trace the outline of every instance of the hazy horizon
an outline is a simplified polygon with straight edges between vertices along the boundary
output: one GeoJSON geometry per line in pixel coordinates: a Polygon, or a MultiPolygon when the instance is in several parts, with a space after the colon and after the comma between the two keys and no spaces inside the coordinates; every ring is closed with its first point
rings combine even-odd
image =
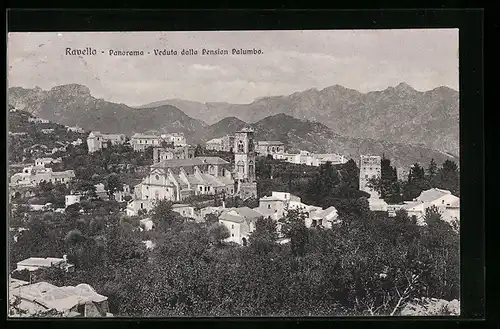
{"type": "Polygon", "coordinates": [[[8,86],[49,90],[53,87],[68,84],[79,84],[87,86],[94,97],[134,107],[169,99],[176,99],[200,102],[224,102],[236,104],[247,104],[264,97],[288,95],[311,89],[322,89],[337,85],[364,93],[394,87],[403,82],[421,92],[445,86],[458,91],[458,29],[399,30],[237,31],[207,32],[43,32],[9,33],[7,54],[8,60],[8,86]],[[262,49],[263,55],[217,56],[109,56],[105,54],[94,56],[65,56],[64,51],[65,47],[78,48],[90,47],[104,51],[109,49],[124,50],[182,49],[249,48],[262,49]]]}

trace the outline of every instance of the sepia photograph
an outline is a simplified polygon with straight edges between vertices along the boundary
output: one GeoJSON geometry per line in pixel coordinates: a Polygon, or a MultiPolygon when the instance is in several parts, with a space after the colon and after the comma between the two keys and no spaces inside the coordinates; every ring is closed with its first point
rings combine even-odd
{"type": "Polygon", "coordinates": [[[305,30],[130,32],[10,32],[7,39],[8,318],[27,318],[292,317],[460,316],[460,174],[459,107],[459,29],[375,29],[371,30],[305,30]]]}

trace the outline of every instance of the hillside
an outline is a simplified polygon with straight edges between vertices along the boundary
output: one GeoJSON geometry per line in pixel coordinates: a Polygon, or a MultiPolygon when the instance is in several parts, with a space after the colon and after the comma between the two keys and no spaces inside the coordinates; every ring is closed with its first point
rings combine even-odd
{"type": "Polygon", "coordinates": [[[423,144],[427,147],[459,155],[459,92],[446,87],[440,87],[424,92],[417,91],[404,82],[395,87],[390,87],[384,90],[364,93],[337,85],[320,90],[312,89],[283,96],[263,97],[249,104],[201,103],[179,100],[165,100],[156,104],[172,104],[193,118],[202,119],[211,125],[226,117],[234,116],[246,122],[254,123],[268,116],[283,113],[299,119],[305,119],[321,122],[338,133],[355,137],[379,139],[399,143],[423,144]]]}
{"type": "MultiPolygon", "coordinates": [[[[291,116],[283,114],[270,116],[250,125],[255,129],[255,139],[260,140],[279,140],[286,144],[286,149],[294,151],[307,150],[312,152],[339,153],[357,161],[360,154],[371,155],[380,155],[384,154],[398,167],[407,168],[415,162],[421,163],[426,167],[433,157],[439,165],[447,159],[455,161],[458,165],[458,158],[439,151],[420,146],[362,138],[355,138],[335,133],[329,128],[321,123],[297,119],[291,116]]],[[[227,118],[205,129],[205,140],[222,136],[228,133],[232,133],[245,125],[242,121],[235,118],[227,118]],[[220,130],[221,126],[227,127],[228,122],[237,122],[233,129],[220,130]]]]}
{"type": "Polygon", "coordinates": [[[142,109],[135,109],[123,104],[118,104],[95,98],[91,95],[90,90],[85,86],[73,84],[54,87],[47,92],[39,88],[31,89],[26,89],[18,87],[8,88],[8,103],[16,107],[37,116],[57,123],[71,126],[76,124],[88,130],[96,130],[108,133],[123,133],[131,135],[136,132],[154,131],[163,132],[182,132],[189,136],[202,129],[206,124],[200,120],[193,119],[177,108],[170,105],[164,105],[142,109]]]}

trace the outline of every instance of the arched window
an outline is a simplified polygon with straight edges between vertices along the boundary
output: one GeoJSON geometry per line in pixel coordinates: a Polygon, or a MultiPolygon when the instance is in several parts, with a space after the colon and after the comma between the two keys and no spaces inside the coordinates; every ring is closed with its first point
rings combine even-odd
{"type": "Polygon", "coordinates": [[[244,153],[244,146],[243,141],[239,141],[238,144],[238,152],[240,153],[244,153]]]}
{"type": "Polygon", "coordinates": [[[248,170],[249,171],[248,174],[250,177],[253,177],[254,171],[254,165],[253,161],[250,161],[249,163],[248,170]]]}
{"type": "Polygon", "coordinates": [[[158,182],[160,178],[159,175],[156,175],[155,178],[158,182]]]}
{"type": "Polygon", "coordinates": [[[241,161],[238,161],[237,165],[237,169],[238,173],[244,174],[244,162],[240,160],[241,161]]]}

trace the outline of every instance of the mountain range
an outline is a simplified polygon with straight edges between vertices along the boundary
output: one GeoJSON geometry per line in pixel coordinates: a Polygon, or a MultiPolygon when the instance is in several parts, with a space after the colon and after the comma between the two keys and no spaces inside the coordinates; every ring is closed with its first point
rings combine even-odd
{"type": "Polygon", "coordinates": [[[248,123],[255,123],[268,116],[283,113],[299,119],[310,120],[323,123],[334,131],[347,136],[421,145],[455,155],[459,154],[459,92],[446,87],[439,87],[429,91],[419,92],[404,82],[394,87],[390,87],[384,90],[364,93],[338,85],[325,88],[321,90],[311,89],[285,96],[262,97],[249,104],[205,103],[173,99],[147,104],[138,108],[145,108],[162,105],[173,105],[192,117],[213,124],[227,117],[233,116],[248,123]]]}
{"type": "MultiPolygon", "coordinates": [[[[387,121],[396,122],[385,110],[380,110],[383,115],[378,117],[374,108],[368,116],[365,109],[345,110],[349,119],[343,118],[345,127],[334,129],[327,125],[325,113],[323,117],[313,117],[318,110],[311,112],[313,116],[308,118],[299,116],[303,112],[296,111],[291,114],[283,113],[272,113],[283,107],[278,100],[282,99],[284,104],[307,103],[307,99],[316,104],[322,103],[317,98],[318,93],[329,94],[338,89],[357,97],[358,92],[335,86],[329,91],[311,90],[286,96],[263,98],[249,105],[238,105],[222,103],[210,103],[209,107],[217,110],[220,115],[232,107],[239,108],[233,113],[213,123],[213,112],[195,115],[205,119],[210,118],[210,124],[193,117],[199,103],[178,100],[175,105],[161,102],[138,108],[106,101],[92,96],[88,87],[81,85],[72,84],[55,87],[47,91],[38,88],[30,89],[14,87],[8,89],[8,104],[54,122],[70,126],[77,125],[87,130],[95,130],[107,133],[122,133],[130,135],[136,132],[184,132],[189,143],[203,143],[210,139],[233,133],[244,126],[251,125],[255,130],[257,140],[281,140],[289,150],[308,150],[314,152],[331,152],[340,153],[357,160],[360,154],[385,154],[398,166],[406,168],[416,162],[427,164],[432,157],[439,163],[447,159],[459,161],[453,153],[427,146],[418,139],[427,136],[421,131],[415,132],[416,141],[403,139],[394,142],[394,138],[385,140],[372,137],[377,129],[365,123],[367,117],[371,117],[374,125],[380,130],[386,129],[401,135],[408,135],[407,129],[415,131],[418,126],[415,122],[420,122],[420,128],[436,140],[453,141],[451,132],[455,129],[450,122],[446,125],[438,123],[450,121],[448,116],[434,112],[435,121],[430,121],[415,110],[413,115],[406,124],[401,122],[398,127],[390,127],[387,121]],[[255,103],[252,113],[246,114],[240,109],[255,103]],[[360,133],[360,126],[366,128],[366,134],[360,133]],[[265,104],[276,104],[266,109],[265,104]],[[242,120],[239,115],[250,119],[242,120]],[[417,145],[410,142],[419,142],[423,144],[417,145]],[[264,113],[255,110],[260,107],[264,113]]],[[[405,100],[409,94],[419,94],[408,86],[402,85],[392,89],[380,92],[379,98],[384,98],[388,108],[398,108],[391,103],[396,89],[405,100]]],[[[447,88],[439,89],[425,93],[427,98],[436,102],[435,98],[441,99],[441,102],[453,103],[454,91],[447,88]]],[[[348,100],[349,96],[343,95],[344,104],[357,102],[348,100]]],[[[442,112],[451,112],[454,110],[443,105],[442,112]]],[[[422,107],[428,109],[433,108],[432,102],[422,107]]],[[[454,123],[458,131],[458,117],[454,123]]],[[[405,105],[416,109],[415,105],[405,105]]],[[[402,108],[401,113],[408,111],[402,108]]],[[[341,102],[333,100],[329,103],[341,102]]]]}

